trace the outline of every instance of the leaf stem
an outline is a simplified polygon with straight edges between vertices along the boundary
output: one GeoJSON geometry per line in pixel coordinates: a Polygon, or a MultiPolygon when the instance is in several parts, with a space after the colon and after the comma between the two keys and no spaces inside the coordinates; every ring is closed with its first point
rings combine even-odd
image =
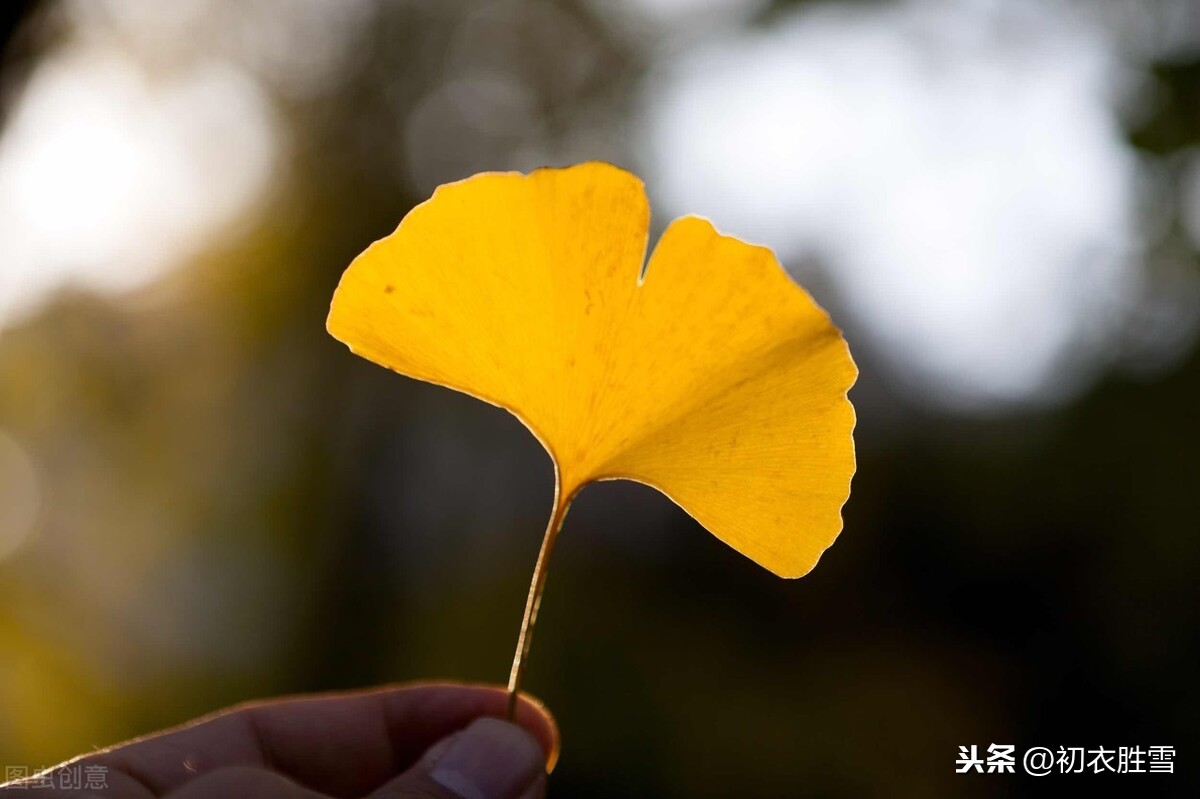
{"type": "Polygon", "coordinates": [[[572,500],[574,491],[565,494],[556,478],[555,502],[541,545],[531,581],[508,683],[507,718],[514,719],[517,699],[526,667],[532,640],[532,635],[546,581],[549,560],[555,543],[572,500]]]}

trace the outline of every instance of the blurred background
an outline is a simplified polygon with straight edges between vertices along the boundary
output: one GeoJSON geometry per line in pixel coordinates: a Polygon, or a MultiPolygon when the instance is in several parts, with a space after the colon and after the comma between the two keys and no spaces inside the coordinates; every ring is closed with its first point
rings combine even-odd
{"type": "Polygon", "coordinates": [[[1200,5],[1191,0],[903,0],[896,2],[706,0],[243,0],[7,2],[0,34],[0,762],[37,767],[250,698],[430,677],[503,682],[553,488],[550,462],[520,424],[497,408],[389,373],[351,355],[323,331],[328,300],[344,266],[438,184],[480,171],[608,159],[646,178],[658,229],[680,213],[704,213],[723,230],[770,246],[844,327],[858,362],[859,464],[842,537],[806,579],[782,582],[716,541],[664,498],[639,485],[591,486],[575,505],[555,557],[526,685],[558,714],[565,746],[551,795],[566,797],[969,797],[1095,794],[1197,796],[1200,638],[1200,5]],[[1033,746],[1177,746],[1176,775],[1031,777],[953,774],[961,744],[1033,746]]]}

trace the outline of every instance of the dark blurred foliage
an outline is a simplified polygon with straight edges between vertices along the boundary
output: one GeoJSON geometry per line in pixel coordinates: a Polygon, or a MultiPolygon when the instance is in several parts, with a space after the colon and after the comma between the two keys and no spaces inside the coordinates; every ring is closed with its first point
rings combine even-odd
{"type": "MultiPolygon", "coordinates": [[[[0,8],[0,50],[3,60],[0,64],[4,68],[0,75],[0,97],[6,98],[14,85],[19,85],[26,75],[34,54],[28,40],[18,35],[22,25],[33,13],[38,5],[32,0],[14,0],[0,8]]],[[[0,104],[0,123],[5,119],[4,115],[7,109],[7,103],[0,104]]]]}
{"type": "MultiPolygon", "coordinates": [[[[286,168],[261,219],[148,290],[116,301],[71,291],[0,338],[0,422],[34,457],[45,496],[38,537],[0,565],[0,761],[41,765],[252,697],[434,677],[497,682],[506,676],[530,571],[552,494],[552,469],[534,439],[509,415],[460,395],[398,377],[352,356],[322,329],[328,301],[341,271],[368,242],[388,232],[428,187],[392,164],[405,124],[431,126],[423,175],[506,167],[600,156],[638,167],[617,119],[642,68],[637,52],[582,3],[501,3],[483,9],[462,2],[381,5],[334,89],[280,102],[292,137],[286,168]],[[428,99],[459,59],[517,74],[535,102],[536,130],[479,131],[428,99]],[[564,134],[601,118],[586,148],[564,134]],[[534,155],[512,155],[536,135],[534,155]]],[[[974,420],[927,412],[894,398],[862,361],[869,406],[898,406],[882,422],[863,411],[859,467],[842,537],[806,579],[782,582],[724,547],[653,490],[615,483],[589,487],[573,509],[552,570],[527,685],[558,714],[565,746],[551,795],[587,797],[915,796],[1196,795],[1200,578],[1200,352],[1154,378],[1110,377],[1074,405],[1033,415],[974,420]],[[1115,778],[955,777],[957,746],[994,742],[1023,746],[1169,744],[1179,748],[1177,775],[1115,778]]],[[[1159,104],[1129,135],[1137,146],[1161,153],[1197,143],[1200,62],[1158,65],[1159,104]]]]}

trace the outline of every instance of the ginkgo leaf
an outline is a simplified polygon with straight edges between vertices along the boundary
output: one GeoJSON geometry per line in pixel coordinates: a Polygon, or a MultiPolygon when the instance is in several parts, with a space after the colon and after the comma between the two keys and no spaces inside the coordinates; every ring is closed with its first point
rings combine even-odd
{"type": "Polygon", "coordinates": [[[641,180],[607,163],[517,173],[485,173],[442,187],[405,217],[395,232],[370,246],[346,269],[332,301],[327,329],[354,352],[399,373],[462,391],[511,411],[536,435],[554,460],[557,483],[555,503],[534,575],[510,684],[510,704],[515,700],[551,547],[573,496],[589,481],[629,478],[659,489],[721,540],[781,577],[798,577],[808,572],[842,529],[841,511],[855,466],[852,432],[855,414],[846,394],[858,373],[840,332],[806,292],[793,283],[769,250],[720,234],[706,220],[687,216],[668,225],[644,269],[650,212],[641,180]]]}
{"type": "Polygon", "coordinates": [[[442,187],[407,215],[393,234],[373,244],[348,267],[333,298],[327,329],[354,352],[400,373],[467,393],[511,411],[540,439],[555,463],[563,505],[587,482],[624,477],[657,488],[723,541],[781,577],[805,575],[841,530],[841,512],[855,466],[852,432],[855,415],[846,395],[857,374],[844,339],[826,314],[782,269],[770,250],[719,234],[706,220],[686,216],[668,226],[643,271],[650,212],[641,181],[632,174],[602,162],[530,173],[485,173],[442,187]]]}

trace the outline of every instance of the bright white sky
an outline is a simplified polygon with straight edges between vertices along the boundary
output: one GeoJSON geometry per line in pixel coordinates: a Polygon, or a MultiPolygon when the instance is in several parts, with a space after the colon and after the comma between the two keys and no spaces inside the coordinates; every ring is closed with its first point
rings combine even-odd
{"type": "Polygon", "coordinates": [[[862,7],[829,5],[802,8],[771,28],[714,40],[662,63],[645,96],[645,128],[650,153],[648,183],[669,216],[700,212],[727,232],[772,246],[792,266],[813,257],[826,269],[838,301],[899,384],[933,403],[970,410],[1069,396],[1099,366],[1138,294],[1133,207],[1138,165],[1122,138],[1114,110],[1114,64],[1111,44],[1061,3],[962,1],[862,7]]]}
{"type": "Polygon", "coordinates": [[[270,110],[254,82],[226,63],[193,69],[160,84],[149,81],[135,64],[112,49],[84,45],[60,51],[34,74],[0,144],[0,325],[35,309],[53,290],[66,283],[104,292],[123,291],[143,284],[195,253],[221,226],[232,223],[258,195],[270,176],[275,143],[270,110]]]}
{"type": "Polygon", "coordinates": [[[275,175],[285,132],[269,92],[292,98],[333,90],[347,58],[354,31],[369,23],[374,3],[315,0],[243,0],[233,9],[223,0],[63,0],[68,34],[39,65],[16,105],[0,142],[0,330],[34,311],[62,285],[75,285],[103,293],[123,292],[145,284],[191,258],[211,240],[250,217],[275,175]]]}
{"type": "MultiPolygon", "coordinates": [[[[226,13],[214,14],[209,0],[151,4],[129,0],[84,0],[66,4],[69,35],[38,66],[16,104],[0,142],[0,329],[33,312],[63,284],[116,294],[145,284],[196,254],[210,240],[245,219],[270,182],[277,166],[281,130],[259,77],[241,66],[236,56],[247,48],[235,38],[265,27],[257,17],[272,11],[258,3],[245,4],[242,19],[226,13]],[[152,76],[138,59],[145,55],[158,66],[152,76]]],[[[254,37],[258,71],[266,72],[277,49],[269,36],[254,37]]],[[[321,63],[322,48],[301,41],[308,63],[321,63]]],[[[313,3],[295,1],[296,19],[308,20],[313,3]]]]}
{"type": "Polygon", "coordinates": [[[683,28],[705,27],[715,22],[727,22],[747,19],[760,12],[769,5],[769,0],[589,0],[594,8],[602,14],[610,14],[615,18],[621,16],[634,24],[645,20],[654,24],[672,26],[676,32],[683,28]]]}

